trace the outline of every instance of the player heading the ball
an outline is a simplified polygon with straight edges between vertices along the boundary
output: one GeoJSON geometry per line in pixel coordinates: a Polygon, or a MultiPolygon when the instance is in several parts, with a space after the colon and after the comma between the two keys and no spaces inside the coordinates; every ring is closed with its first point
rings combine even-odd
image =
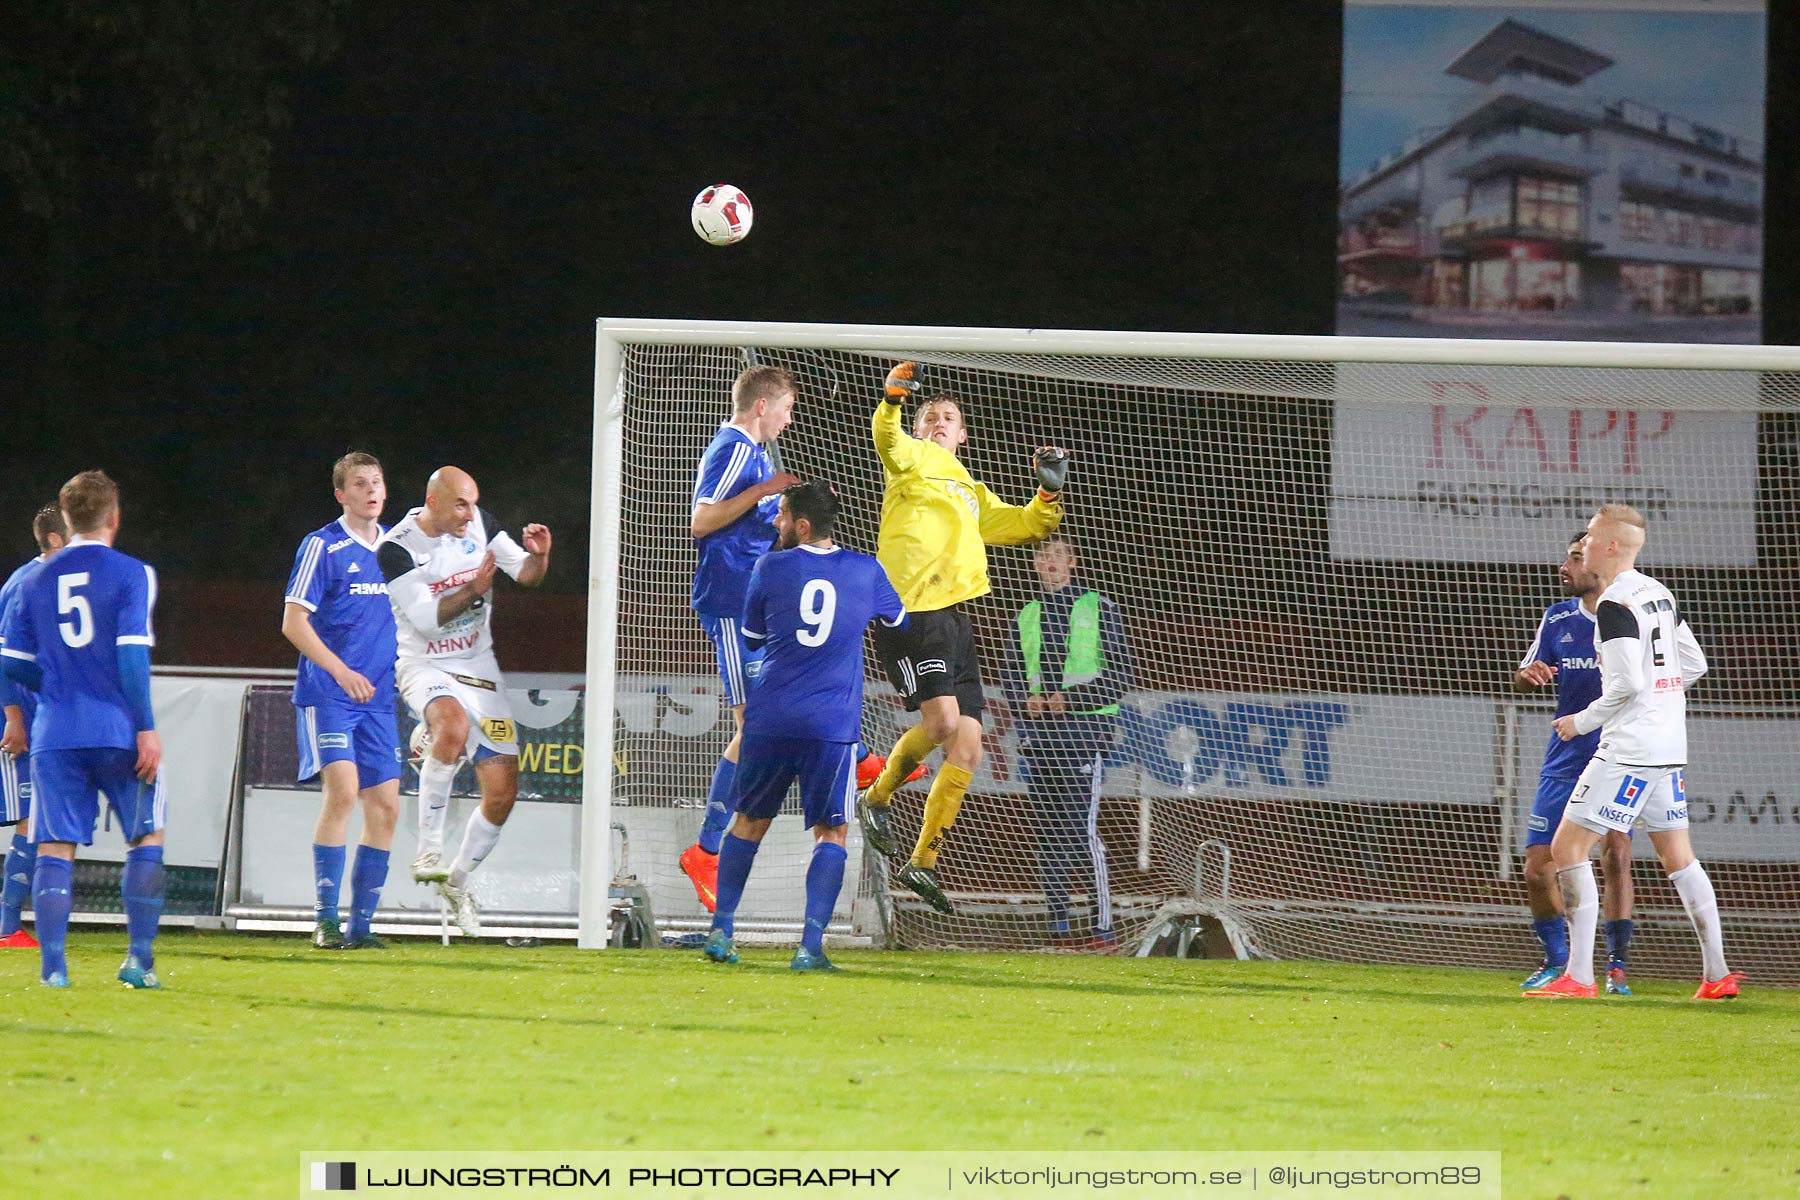
{"type": "Polygon", "coordinates": [[[912,856],[896,877],[942,914],[954,912],[935,873],[939,854],[981,757],[983,695],[978,648],[966,604],[990,592],[985,546],[1028,544],[1055,530],[1063,518],[1060,497],[1068,472],[1068,452],[1051,445],[1033,455],[1039,491],[1025,506],[1008,505],[970,475],[957,456],[969,437],[960,400],[947,391],[928,394],[915,411],[911,436],[902,427],[902,405],[917,390],[917,363],[902,362],[890,372],[872,420],[873,438],[885,478],[877,555],[912,616],[904,630],[877,629],[875,641],[884,669],[909,711],[918,711],[923,719],[899,737],[879,778],[865,793],[858,812],[870,845],[892,857],[899,851],[889,809],[893,793],[934,747],[944,748],[943,765],[926,800],[922,825],[912,856]]]}
{"type": "Polygon", "coordinates": [[[1646,519],[1630,506],[1615,504],[1601,507],[1589,523],[1581,551],[1603,585],[1596,615],[1602,695],[1578,713],[1556,717],[1552,726],[1564,742],[1600,729],[1600,744],[1578,780],[1550,847],[1571,936],[1567,971],[1546,986],[1524,993],[1533,997],[1584,998],[1596,996],[1593,955],[1599,900],[1589,853],[1604,834],[1644,826],[1701,942],[1705,974],[1695,999],[1712,1000],[1736,997],[1740,976],[1726,967],[1715,889],[1691,848],[1682,771],[1688,759],[1684,693],[1707,669],[1707,661],[1667,587],[1634,567],[1646,539],[1646,519]]]}
{"type": "Polygon", "coordinates": [[[765,649],[761,678],[746,704],[741,759],[735,775],[735,819],[721,846],[717,903],[704,955],[715,962],[735,962],[734,917],[760,844],[796,778],[799,782],[803,812],[816,840],[807,876],[803,941],[790,966],[796,970],[832,970],[821,943],[844,880],[847,820],[856,778],[864,682],[863,632],[874,620],[882,630],[903,627],[908,613],[877,559],[839,547],[832,541],[841,503],[829,485],[816,482],[790,486],[782,492],[776,517],[777,549],[757,562],[749,582],[743,618],[744,637],[765,649]]]}
{"type": "Polygon", "coordinates": [[[521,530],[522,549],[479,504],[479,488],[467,471],[445,465],[429,477],[425,506],[413,510],[380,541],[377,554],[396,621],[398,649],[395,684],[414,715],[428,729],[429,747],[419,766],[419,849],[413,865],[414,880],[436,882],[465,936],[479,936],[479,907],[468,882],[470,874],[492,850],[516,800],[518,785],[517,734],[491,636],[492,590],[498,568],[524,586],[537,586],[547,573],[552,540],[548,527],[530,523],[521,530]],[[451,788],[462,756],[470,745],[482,799],[469,817],[461,847],[450,867],[441,858],[451,788]]]}

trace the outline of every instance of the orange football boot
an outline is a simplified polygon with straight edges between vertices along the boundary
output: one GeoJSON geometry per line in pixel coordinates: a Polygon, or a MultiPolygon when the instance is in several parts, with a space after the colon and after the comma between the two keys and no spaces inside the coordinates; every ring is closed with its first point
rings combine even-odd
{"type": "Polygon", "coordinates": [[[1535,998],[1596,998],[1598,994],[1596,983],[1580,984],[1565,972],[1544,987],[1525,991],[1522,995],[1535,998]]]}
{"type": "Polygon", "coordinates": [[[1744,972],[1732,972],[1718,980],[1703,981],[1693,998],[1697,1000],[1714,1000],[1735,999],[1739,994],[1738,981],[1744,977],[1744,972]]]}
{"type": "Polygon", "coordinates": [[[716,911],[718,864],[719,855],[706,853],[697,842],[683,852],[678,860],[680,868],[693,884],[700,902],[708,913],[716,911]]]}

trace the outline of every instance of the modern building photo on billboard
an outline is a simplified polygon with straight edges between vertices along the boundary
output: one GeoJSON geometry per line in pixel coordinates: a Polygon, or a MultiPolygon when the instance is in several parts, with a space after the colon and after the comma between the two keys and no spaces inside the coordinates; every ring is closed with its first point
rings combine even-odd
{"type": "Polygon", "coordinates": [[[1750,343],[1761,337],[1765,16],[1759,8],[1700,12],[1350,4],[1346,9],[1344,110],[1338,240],[1339,334],[1393,334],[1750,343]],[[1411,121],[1413,128],[1372,159],[1364,152],[1411,121]],[[1427,55],[1457,45],[1447,66],[1432,67],[1427,55]]]}

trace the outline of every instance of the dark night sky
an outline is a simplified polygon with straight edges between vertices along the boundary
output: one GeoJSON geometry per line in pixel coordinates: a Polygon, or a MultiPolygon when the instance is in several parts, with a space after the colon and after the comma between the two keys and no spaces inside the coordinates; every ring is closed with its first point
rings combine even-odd
{"type": "MultiPolygon", "coordinates": [[[[325,470],[346,447],[366,446],[387,460],[396,518],[442,460],[474,469],[502,518],[548,520],[562,537],[553,588],[579,590],[583,571],[594,318],[615,315],[1314,333],[1331,332],[1340,32],[1335,3],[1239,5],[513,5],[369,5],[340,10],[341,50],[296,85],[293,126],[278,135],[269,208],[250,247],[209,250],[181,231],[158,198],[119,184],[89,197],[72,269],[53,266],[43,226],[7,199],[11,235],[0,248],[0,368],[12,453],[0,485],[0,568],[25,555],[28,513],[75,469],[104,464],[128,487],[131,548],[174,574],[261,580],[284,574],[298,536],[333,515],[325,470]],[[742,186],[757,204],[756,232],[739,247],[710,249],[691,234],[686,207],[699,186],[724,179],[742,186]],[[75,298],[79,347],[54,395],[42,384],[44,295],[56,288],[75,298]]],[[[1767,339],[1794,341],[1795,227],[1768,228],[1767,339]]],[[[1793,194],[1794,85],[1777,69],[1771,82],[1769,195],[1793,194]]],[[[1782,8],[1771,22],[1770,63],[1793,62],[1793,23],[1782,8]]],[[[122,135],[120,161],[141,151],[122,135]]]]}

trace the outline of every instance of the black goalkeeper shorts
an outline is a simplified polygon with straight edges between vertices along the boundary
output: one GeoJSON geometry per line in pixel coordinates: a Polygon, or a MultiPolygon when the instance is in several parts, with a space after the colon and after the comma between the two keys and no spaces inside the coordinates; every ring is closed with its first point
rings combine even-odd
{"type": "Polygon", "coordinates": [[[945,696],[955,696],[961,716],[980,718],[985,709],[978,650],[971,621],[959,605],[940,610],[910,613],[906,627],[895,630],[876,623],[874,636],[877,652],[887,677],[903,698],[907,711],[917,711],[924,700],[945,696]]]}

